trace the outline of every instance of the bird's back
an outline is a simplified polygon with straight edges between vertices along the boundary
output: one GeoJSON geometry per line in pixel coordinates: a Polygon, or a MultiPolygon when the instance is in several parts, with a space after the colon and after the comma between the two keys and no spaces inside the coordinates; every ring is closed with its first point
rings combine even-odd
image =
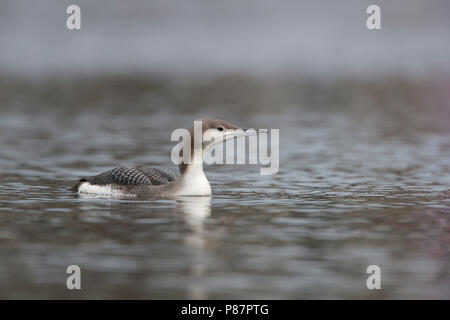
{"type": "Polygon", "coordinates": [[[135,186],[145,185],[152,186],[158,186],[166,184],[177,179],[178,177],[172,170],[162,167],[156,167],[138,166],[136,167],[118,167],[104,172],[98,175],[83,178],[71,189],[75,192],[98,193],[109,193],[109,191],[125,192],[135,186]]]}

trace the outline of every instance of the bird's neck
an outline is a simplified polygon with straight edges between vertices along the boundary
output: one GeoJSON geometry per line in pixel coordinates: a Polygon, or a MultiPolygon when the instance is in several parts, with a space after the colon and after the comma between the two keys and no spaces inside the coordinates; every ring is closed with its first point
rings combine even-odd
{"type": "Polygon", "coordinates": [[[194,162],[190,164],[180,164],[180,176],[179,180],[183,187],[179,194],[179,195],[202,196],[206,196],[211,195],[211,188],[208,180],[203,170],[203,161],[198,162],[194,162]]]}
{"type": "Polygon", "coordinates": [[[181,163],[179,166],[180,177],[184,176],[189,173],[192,172],[203,172],[203,163],[191,163],[189,164],[181,163]]]}
{"type": "Polygon", "coordinates": [[[186,163],[182,162],[179,166],[180,177],[186,174],[187,174],[188,171],[193,172],[202,172],[203,174],[203,160],[204,152],[202,148],[194,148],[193,144],[192,142],[192,147],[191,149],[192,151],[189,163],[186,163]]]}

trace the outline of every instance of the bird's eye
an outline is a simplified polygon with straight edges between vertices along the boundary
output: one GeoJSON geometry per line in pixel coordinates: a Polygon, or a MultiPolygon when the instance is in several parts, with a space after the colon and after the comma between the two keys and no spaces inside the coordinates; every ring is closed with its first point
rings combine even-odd
{"type": "Polygon", "coordinates": [[[217,130],[222,131],[225,129],[222,127],[218,127],[217,130]]]}

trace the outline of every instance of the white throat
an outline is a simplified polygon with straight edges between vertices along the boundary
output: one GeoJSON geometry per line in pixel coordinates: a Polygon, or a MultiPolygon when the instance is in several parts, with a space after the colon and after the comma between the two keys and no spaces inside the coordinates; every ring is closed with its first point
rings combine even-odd
{"type": "Polygon", "coordinates": [[[183,182],[183,187],[178,195],[195,196],[206,196],[211,195],[211,188],[206,176],[203,170],[203,163],[194,163],[189,165],[184,173],[182,178],[183,182]]]}

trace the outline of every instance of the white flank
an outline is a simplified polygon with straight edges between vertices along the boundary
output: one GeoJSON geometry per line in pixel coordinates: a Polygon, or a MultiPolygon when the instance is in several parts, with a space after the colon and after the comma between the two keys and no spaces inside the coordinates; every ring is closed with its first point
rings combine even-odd
{"type": "Polygon", "coordinates": [[[117,190],[113,189],[110,185],[93,185],[88,182],[84,182],[79,186],[78,191],[80,193],[85,193],[92,194],[105,195],[118,196],[122,196],[127,195],[117,190]]]}

